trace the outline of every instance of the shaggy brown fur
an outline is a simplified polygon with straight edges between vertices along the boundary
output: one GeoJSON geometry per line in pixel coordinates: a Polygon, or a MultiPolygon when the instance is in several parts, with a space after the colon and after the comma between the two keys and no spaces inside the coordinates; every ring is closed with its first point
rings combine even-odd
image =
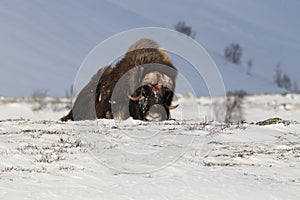
{"type": "Polygon", "coordinates": [[[118,119],[125,119],[129,117],[128,105],[129,101],[128,96],[134,93],[135,90],[143,84],[148,84],[144,82],[146,74],[154,72],[154,71],[170,78],[171,86],[168,82],[170,90],[174,90],[177,73],[176,69],[173,65],[167,53],[159,47],[159,45],[152,40],[148,39],[140,39],[130,46],[124,58],[117,62],[114,67],[110,66],[101,69],[95,74],[87,85],[80,92],[74,104],[72,109],[65,117],[61,118],[62,121],[73,120],[87,120],[99,118],[118,119]]]}

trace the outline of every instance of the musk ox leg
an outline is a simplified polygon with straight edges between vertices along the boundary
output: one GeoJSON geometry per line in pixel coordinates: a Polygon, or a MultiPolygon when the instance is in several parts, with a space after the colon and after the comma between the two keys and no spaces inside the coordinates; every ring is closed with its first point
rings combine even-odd
{"type": "Polygon", "coordinates": [[[67,115],[61,118],[60,117],[60,121],[61,121],[65,122],[70,120],[73,121],[74,121],[73,114],[72,113],[72,109],[67,115]]]}

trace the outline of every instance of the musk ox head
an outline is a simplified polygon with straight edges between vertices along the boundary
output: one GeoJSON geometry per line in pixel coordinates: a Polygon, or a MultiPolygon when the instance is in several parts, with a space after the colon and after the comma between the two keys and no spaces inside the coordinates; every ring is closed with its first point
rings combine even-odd
{"type": "Polygon", "coordinates": [[[166,120],[170,119],[170,110],[174,109],[179,105],[173,106],[171,104],[174,94],[172,90],[158,83],[156,84],[150,84],[144,85],[138,88],[129,98],[130,99],[129,106],[130,115],[135,119],[150,121],[159,121],[166,120]]]}

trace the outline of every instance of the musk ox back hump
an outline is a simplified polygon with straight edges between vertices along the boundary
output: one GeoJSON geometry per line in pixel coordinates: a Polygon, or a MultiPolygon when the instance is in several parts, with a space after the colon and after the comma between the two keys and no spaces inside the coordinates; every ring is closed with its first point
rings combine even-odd
{"type": "Polygon", "coordinates": [[[156,63],[165,64],[175,69],[169,56],[166,51],[159,46],[156,42],[150,39],[145,38],[141,38],[143,39],[138,40],[129,47],[126,53],[126,57],[130,59],[132,63],[136,66],[143,65],[143,64],[156,63]]]}
{"type": "Polygon", "coordinates": [[[129,52],[140,49],[146,49],[148,48],[157,49],[161,47],[154,41],[150,39],[145,38],[141,38],[143,39],[140,39],[135,42],[128,48],[127,52],[129,52]]]}

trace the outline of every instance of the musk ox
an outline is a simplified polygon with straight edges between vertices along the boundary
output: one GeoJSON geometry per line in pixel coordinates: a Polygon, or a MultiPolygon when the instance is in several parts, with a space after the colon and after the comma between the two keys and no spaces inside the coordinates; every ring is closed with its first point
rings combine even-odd
{"type": "Polygon", "coordinates": [[[177,70],[173,65],[171,60],[166,51],[159,47],[157,43],[150,39],[143,38],[137,41],[129,47],[124,57],[113,66],[108,66],[99,70],[91,79],[89,83],[81,90],[70,112],[65,116],[61,118],[62,121],[75,120],[90,120],[98,118],[117,119],[126,119],[130,116],[135,119],[150,121],[166,120],[170,118],[170,110],[178,107],[171,105],[174,94],[175,84],[177,74],[177,70]]]}

